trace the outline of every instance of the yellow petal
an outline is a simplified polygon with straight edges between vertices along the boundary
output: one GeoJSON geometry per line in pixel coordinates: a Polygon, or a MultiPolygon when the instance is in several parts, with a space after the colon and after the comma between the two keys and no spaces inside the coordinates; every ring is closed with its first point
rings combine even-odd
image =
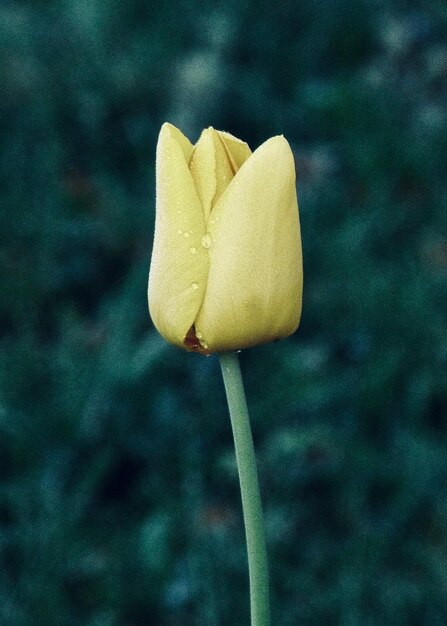
{"type": "Polygon", "coordinates": [[[213,208],[233,178],[237,170],[234,163],[231,158],[231,154],[228,150],[218,131],[213,130],[213,141],[215,152],[215,157],[216,167],[215,171],[216,179],[216,191],[213,200],[212,206],[213,208]]]}
{"type": "Polygon", "coordinates": [[[194,148],[189,168],[202,206],[205,219],[207,219],[210,213],[213,200],[216,190],[216,175],[215,152],[213,139],[211,129],[205,129],[202,133],[194,148]]]}
{"type": "Polygon", "coordinates": [[[235,173],[239,170],[242,165],[249,157],[252,154],[248,144],[235,137],[229,133],[224,131],[217,131],[229,154],[229,158],[232,163],[234,172],[235,173]]]}
{"type": "Polygon", "coordinates": [[[182,132],[173,125],[168,123],[164,123],[161,129],[160,134],[163,132],[167,133],[170,132],[170,136],[175,140],[183,152],[186,162],[188,163],[192,155],[194,147],[189,140],[182,132]]]}
{"type": "Polygon", "coordinates": [[[243,165],[215,206],[207,228],[212,241],[209,250],[210,262],[207,291],[195,323],[196,334],[201,336],[202,345],[207,345],[210,351],[231,350],[263,343],[290,335],[297,329],[301,312],[302,284],[302,255],[295,181],[294,159],[288,143],[281,135],[269,140],[259,147],[243,165]]]}
{"type": "Polygon", "coordinates": [[[247,145],[229,134],[210,128],[204,130],[194,148],[190,164],[190,168],[203,209],[206,221],[208,220],[212,209],[244,161],[251,153],[247,145]]]}
{"type": "Polygon", "coordinates": [[[149,307],[152,319],[160,334],[172,343],[184,348],[184,340],[193,324],[203,299],[206,286],[209,262],[207,250],[200,244],[205,232],[205,222],[203,212],[188,165],[188,161],[192,152],[192,146],[179,130],[168,124],[164,124],[160,132],[157,148],[156,167],[156,217],[154,241],[149,280],[149,307]]]}

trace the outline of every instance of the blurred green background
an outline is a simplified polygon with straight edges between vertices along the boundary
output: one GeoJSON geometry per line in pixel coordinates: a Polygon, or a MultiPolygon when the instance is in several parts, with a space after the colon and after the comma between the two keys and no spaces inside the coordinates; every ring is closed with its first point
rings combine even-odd
{"type": "Polygon", "coordinates": [[[246,557],[232,438],[217,360],[183,352],[164,343],[153,328],[147,314],[146,287],[154,224],[154,154],[159,127],[168,119],[194,140],[209,125],[232,132],[255,147],[274,134],[285,133],[296,156],[305,266],[304,310],[301,327],[293,338],[244,352],[242,358],[262,484],[271,571],[274,626],[444,626],[447,622],[447,106],[447,6],[444,1],[281,0],[278,4],[243,0],[220,2],[126,0],[3,0],[0,6],[1,157],[0,450],[0,625],[12,626],[242,626],[249,623],[246,557]]]}

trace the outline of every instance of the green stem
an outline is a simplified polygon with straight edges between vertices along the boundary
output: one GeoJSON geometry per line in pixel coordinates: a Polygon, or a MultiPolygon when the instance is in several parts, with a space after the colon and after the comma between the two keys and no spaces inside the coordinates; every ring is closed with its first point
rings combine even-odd
{"type": "Polygon", "coordinates": [[[240,483],[247,547],[250,583],[251,626],[270,626],[268,567],[262,508],[254,448],[242,378],[237,354],[230,352],[220,353],[220,361],[229,409],[233,433],[240,483]]]}

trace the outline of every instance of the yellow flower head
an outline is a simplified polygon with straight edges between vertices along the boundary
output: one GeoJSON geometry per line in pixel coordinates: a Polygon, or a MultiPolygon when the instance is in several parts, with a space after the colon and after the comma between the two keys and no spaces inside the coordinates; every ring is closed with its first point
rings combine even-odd
{"type": "Polygon", "coordinates": [[[152,319],[161,336],[179,347],[204,353],[239,349],[264,343],[290,335],[297,329],[300,320],[302,297],[302,253],[296,192],[294,159],[288,141],[282,136],[271,137],[252,154],[247,144],[227,133],[210,128],[204,130],[195,146],[174,126],[166,123],[161,128],[157,147],[156,170],[156,218],[154,244],[149,277],[149,306],[152,319]]]}

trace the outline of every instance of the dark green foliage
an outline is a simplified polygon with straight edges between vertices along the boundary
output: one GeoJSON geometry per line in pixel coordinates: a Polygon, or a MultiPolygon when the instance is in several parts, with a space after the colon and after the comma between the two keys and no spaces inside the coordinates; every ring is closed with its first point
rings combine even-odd
{"type": "Polygon", "coordinates": [[[117,0],[3,1],[0,8],[0,182],[1,190],[0,285],[0,623],[9,626],[228,626],[248,624],[246,556],[231,433],[216,359],[184,354],[162,342],[149,322],[145,293],[154,221],[154,151],[160,123],[169,119],[195,140],[208,124],[235,133],[255,147],[273,134],[285,133],[296,154],[305,264],[304,310],[301,328],[293,338],[242,354],[263,490],[271,568],[274,625],[286,626],[440,626],[447,623],[447,211],[447,9],[444,1],[288,1],[276,3],[117,0]]]}

